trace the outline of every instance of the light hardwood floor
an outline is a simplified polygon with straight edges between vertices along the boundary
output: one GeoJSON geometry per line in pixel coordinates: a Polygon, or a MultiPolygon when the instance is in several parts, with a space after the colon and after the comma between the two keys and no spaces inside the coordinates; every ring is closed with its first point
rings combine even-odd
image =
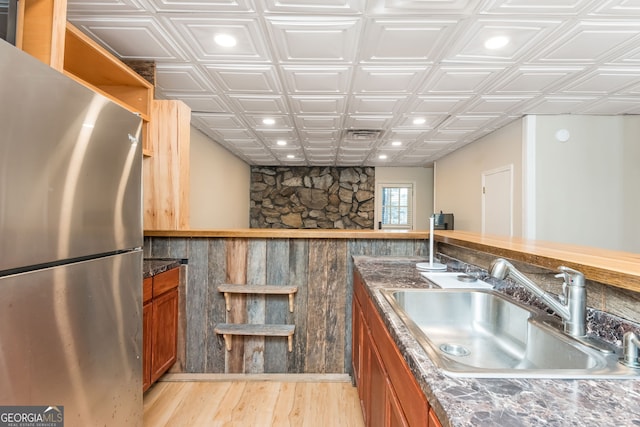
{"type": "Polygon", "coordinates": [[[245,427],[256,427],[283,426],[298,427],[329,426],[360,427],[364,425],[356,388],[349,381],[339,380],[320,380],[308,377],[286,376],[245,378],[239,377],[209,379],[165,381],[156,383],[144,396],[144,427],[170,426],[175,427],[222,426],[245,427]]]}

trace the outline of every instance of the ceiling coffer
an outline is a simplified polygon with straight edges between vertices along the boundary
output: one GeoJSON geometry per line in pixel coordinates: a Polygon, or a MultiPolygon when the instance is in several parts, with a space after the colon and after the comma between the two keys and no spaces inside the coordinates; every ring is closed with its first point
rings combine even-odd
{"type": "Polygon", "coordinates": [[[381,130],[363,129],[351,129],[346,131],[345,139],[357,141],[370,140],[374,140],[378,138],[382,131],[381,130]]]}

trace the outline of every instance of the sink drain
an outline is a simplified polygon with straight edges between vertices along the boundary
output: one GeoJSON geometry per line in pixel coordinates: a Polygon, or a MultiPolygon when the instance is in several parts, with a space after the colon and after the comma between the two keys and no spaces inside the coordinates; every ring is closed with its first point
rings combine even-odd
{"type": "Polygon", "coordinates": [[[477,277],[469,275],[463,274],[457,276],[457,280],[466,283],[472,283],[477,281],[478,280],[477,277]]]}
{"type": "Polygon", "coordinates": [[[465,347],[461,345],[453,344],[446,343],[439,346],[441,351],[447,354],[460,357],[469,355],[470,351],[465,347]]]}

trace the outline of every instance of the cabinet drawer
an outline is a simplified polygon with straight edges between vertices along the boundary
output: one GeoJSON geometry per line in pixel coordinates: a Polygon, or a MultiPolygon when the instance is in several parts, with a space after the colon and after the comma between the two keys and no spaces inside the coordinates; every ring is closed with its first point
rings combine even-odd
{"type": "Polygon", "coordinates": [[[179,283],[180,268],[175,268],[168,271],[159,274],[153,277],[153,297],[156,297],[172,289],[177,287],[179,283]]]}
{"type": "Polygon", "coordinates": [[[148,277],[143,280],[143,304],[146,303],[152,299],[153,293],[153,279],[152,277],[148,277]]]}

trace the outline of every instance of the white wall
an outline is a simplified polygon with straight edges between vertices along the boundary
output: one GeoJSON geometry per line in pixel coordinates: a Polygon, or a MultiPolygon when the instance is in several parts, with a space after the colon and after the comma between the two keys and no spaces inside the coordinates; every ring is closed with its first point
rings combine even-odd
{"type": "MultiPolygon", "coordinates": [[[[375,167],[375,178],[376,184],[381,182],[390,183],[414,183],[414,189],[416,196],[414,229],[419,230],[427,230],[429,227],[429,217],[434,212],[433,207],[433,168],[419,167],[375,167]]],[[[376,219],[375,226],[377,227],[379,213],[376,211],[376,219]]],[[[376,201],[380,196],[377,192],[377,185],[376,188],[376,201]]]]}
{"type": "Polygon", "coordinates": [[[437,160],[434,168],[435,194],[434,211],[454,214],[454,229],[469,231],[481,233],[482,229],[482,173],[509,165],[513,165],[513,230],[514,236],[522,236],[522,133],[523,129],[522,120],[517,120],[502,128],[437,160]]]}
{"type": "Polygon", "coordinates": [[[640,252],[640,165],[640,151],[638,140],[640,133],[640,118],[633,116],[537,116],[535,129],[535,169],[536,197],[535,222],[537,239],[635,252],[640,252]],[[559,129],[567,129],[571,135],[568,141],[562,143],[554,136],[559,129]]]}
{"type": "Polygon", "coordinates": [[[191,126],[190,185],[190,228],[198,229],[249,228],[250,200],[250,166],[207,137],[195,128],[191,126]]]}

